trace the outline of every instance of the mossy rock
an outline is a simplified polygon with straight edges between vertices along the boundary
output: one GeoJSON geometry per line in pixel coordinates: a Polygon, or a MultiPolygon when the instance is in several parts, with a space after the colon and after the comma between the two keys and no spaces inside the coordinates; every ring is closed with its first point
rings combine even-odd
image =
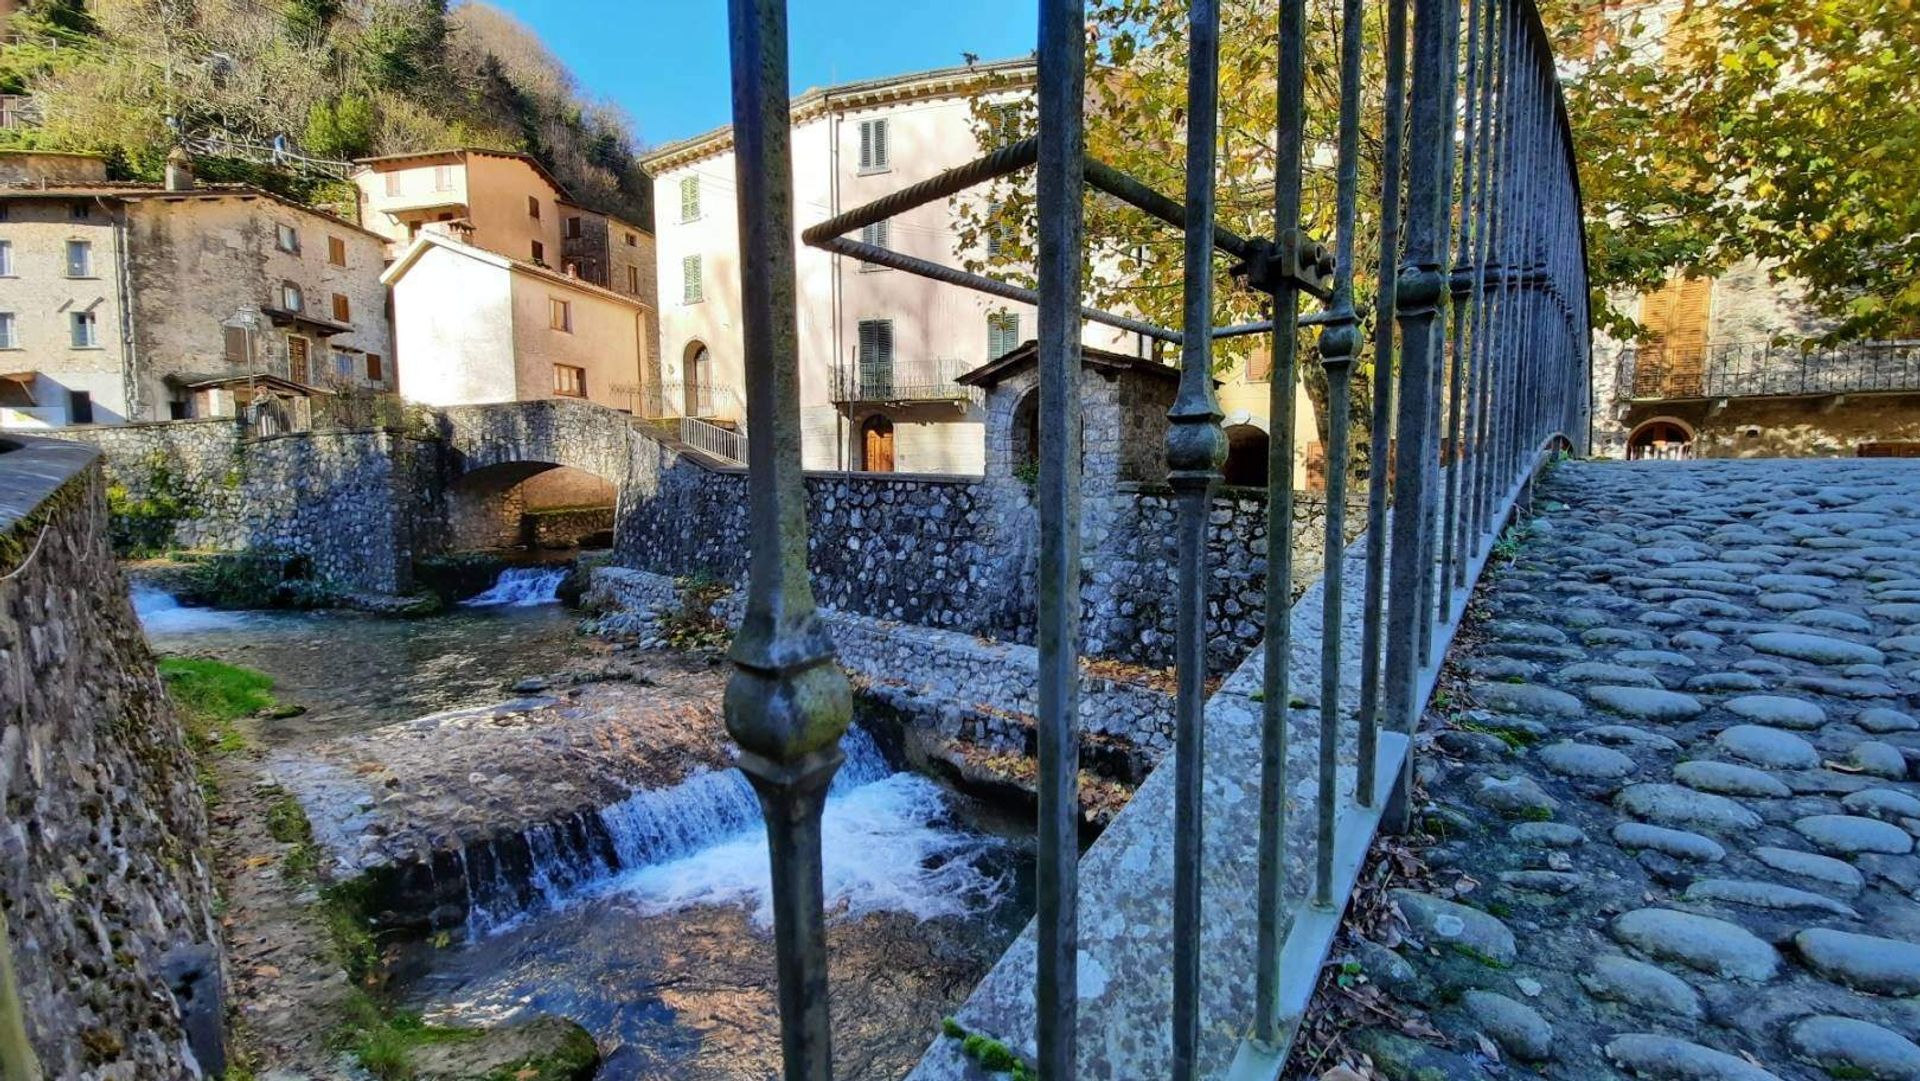
{"type": "Polygon", "coordinates": [[[421,1044],[410,1050],[407,1057],[414,1081],[590,1081],[602,1061],[592,1036],[578,1024],[560,1017],[543,1015],[478,1032],[469,1038],[421,1044]]]}
{"type": "Polygon", "coordinates": [[[1376,1027],[1357,1030],[1347,1036],[1349,1045],[1368,1056],[1377,1070],[1391,1081],[1468,1081],[1485,1077],[1485,1073],[1462,1056],[1391,1030],[1376,1027]]]}

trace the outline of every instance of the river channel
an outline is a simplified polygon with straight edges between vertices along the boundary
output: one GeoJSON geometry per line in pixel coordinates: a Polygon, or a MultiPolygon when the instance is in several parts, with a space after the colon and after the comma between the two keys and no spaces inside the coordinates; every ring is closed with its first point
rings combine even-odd
{"type": "MultiPolygon", "coordinates": [[[[727,770],[637,797],[651,815],[675,818],[692,841],[652,862],[601,876],[535,913],[490,913],[463,932],[405,944],[396,954],[392,986],[401,1003],[441,1023],[491,1023],[533,1010],[573,1018],[594,1033],[605,1055],[604,1081],[700,1081],[774,1076],[779,1065],[766,849],[751,792],[737,771],[727,770]]],[[[837,1077],[881,1081],[901,1078],[1032,913],[1031,826],[894,763],[857,727],[844,743],[848,758],[829,799],[823,827],[837,1077]]],[[[181,607],[163,592],[136,586],[135,603],[157,652],[208,655],[258,669],[275,678],[277,698],[306,708],[298,717],[262,722],[269,751],[388,725],[433,712],[500,701],[514,681],[561,670],[594,654],[572,614],[550,598],[557,572],[511,571],[488,593],[443,615],[407,620],[339,613],[220,612],[181,607]]]]}

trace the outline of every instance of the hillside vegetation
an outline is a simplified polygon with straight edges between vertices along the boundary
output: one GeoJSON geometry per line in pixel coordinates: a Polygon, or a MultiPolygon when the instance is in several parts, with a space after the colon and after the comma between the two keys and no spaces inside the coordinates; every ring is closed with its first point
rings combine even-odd
{"type": "MultiPolygon", "coordinates": [[[[33,94],[44,118],[41,127],[0,132],[0,144],[103,153],[125,177],[156,179],[177,131],[188,136],[229,135],[270,144],[277,136],[310,155],[339,159],[465,146],[524,151],[538,157],[582,202],[651,226],[650,185],[636,163],[631,123],[615,106],[585,98],[569,70],[521,22],[487,3],[427,0],[31,0],[9,26],[15,40],[0,49],[0,92],[33,94]]],[[[301,196],[312,195],[313,181],[232,161],[204,163],[202,173],[217,179],[252,179],[301,196]]]]}

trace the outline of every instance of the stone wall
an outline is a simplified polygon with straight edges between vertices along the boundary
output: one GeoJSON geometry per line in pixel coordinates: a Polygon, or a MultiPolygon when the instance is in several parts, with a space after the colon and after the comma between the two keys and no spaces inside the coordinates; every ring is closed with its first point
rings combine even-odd
{"type": "Polygon", "coordinates": [[[1853,457],[1868,443],[1920,443],[1920,393],[1753,399],[1729,399],[1719,406],[1710,401],[1637,403],[1622,411],[1623,430],[1630,431],[1653,419],[1676,421],[1694,434],[1690,454],[1696,458],[1815,457],[1853,457]]]}
{"type": "Polygon", "coordinates": [[[175,506],[165,543],[182,549],[217,551],[277,550],[307,556],[317,577],[351,589],[401,593],[410,587],[410,566],[417,545],[430,536],[441,499],[434,445],[388,430],[320,431],[248,439],[230,418],[80,429],[63,434],[99,447],[117,501],[158,512],[175,506]]]}
{"type": "MultiPolygon", "coordinates": [[[[193,763],[110,552],[104,482],[92,450],[69,443],[0,440],[0,792],[6,811],[0,819],[0,922],[31,1049],[45,1078],[183,1078],[200,1076],[168,972],[196,968],[205,976],[195,987],[217,1034],[220,957],[208,860],[206,814],[193,763]]],[[[0,1039],[21,1018],[0,1018],[0,1039]]]]}

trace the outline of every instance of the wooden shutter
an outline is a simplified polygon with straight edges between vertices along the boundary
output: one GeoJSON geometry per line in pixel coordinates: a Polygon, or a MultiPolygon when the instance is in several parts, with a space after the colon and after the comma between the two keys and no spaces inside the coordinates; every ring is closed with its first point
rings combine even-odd
{"type": "Polygon", "coordinates": [[[347,255],[345,242],[342,238],[330,236],[328,242],[329,262],[334,265],[343,267],[347,265],[347,255]]]}
{"type": "Polygon", "coordinates": [[[1705,391],[1705,370],[1711,307],[1713,279],[1677,277],[1642,299],[1640,321],[1647,331],[1637,350],[1633,392],[1636,397],[1698,397],[1705,391]]]}
{"type": "Polygon", "coordinates": [[[341,322],[350,322],[350,301],[346,295],[335,292],[332,296],[332,313],[335,320],[341,322]]]}
{"type": "Polygon", "coordinates": [[[232,365],[246,365],[249,361],[247,354],[247,332],[243,327],[223,326],[223,350],[225,362],[232,365]]]}
{"type": "Polygon", "coordinates": [[[309,341],[305,337],[289,336],[288,341],[289,377],[293,382],[304,384],[309,382],[309,341]]]}
{"type": "Polygon", "coordinates": [[[692,221],[699,217],[700,205],[699,179],[696,175],[680,179],[681,222],[692,221]]]}
{"type": "Polygon", "coordinates": [[[383,379],[383,371],[382,358],[379,354],[367,353],[365,357],[365,368],[367,381],[378,382],[383,379]]]}
{"type": "Polygon", "coordinates": [[[698,303],[704,299],[701,259],[700,255],[687,255],[682,259],[683,287],[683,303],[698,303]]]}

